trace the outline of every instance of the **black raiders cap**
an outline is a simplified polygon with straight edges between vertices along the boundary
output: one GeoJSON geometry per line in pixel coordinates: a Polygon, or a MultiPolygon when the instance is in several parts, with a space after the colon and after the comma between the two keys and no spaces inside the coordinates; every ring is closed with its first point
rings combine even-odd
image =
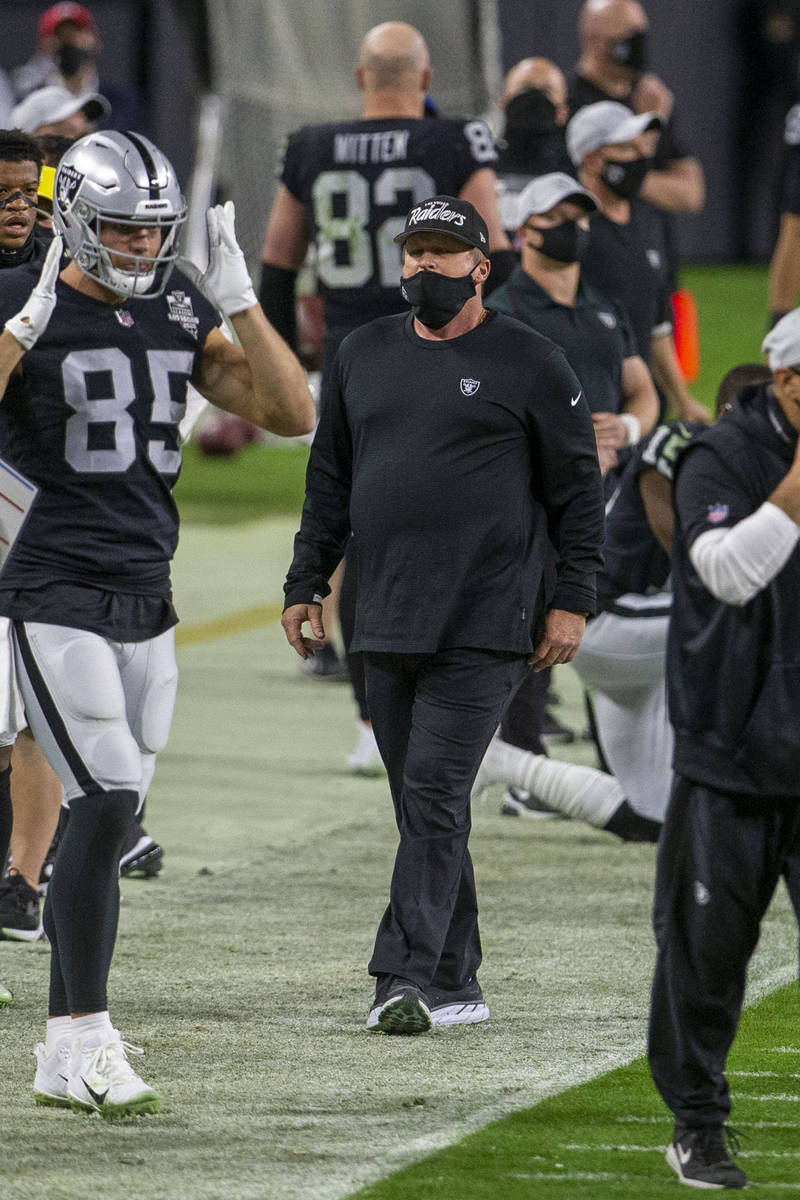
{"type": "Polygon", "coordinates": [[[434,232],[445,233],[488,255],[489,249],[488,229],[485,222],[471,203],[452,196],[438,195],[424,201],[413,208],[407,215],[404,230],[393,239],[401,245],[412,235],[419,232],[434,232]]]}

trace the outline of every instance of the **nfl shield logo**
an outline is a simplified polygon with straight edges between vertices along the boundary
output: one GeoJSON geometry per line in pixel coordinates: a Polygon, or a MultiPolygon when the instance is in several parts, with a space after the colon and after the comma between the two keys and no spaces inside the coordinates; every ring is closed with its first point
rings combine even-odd
{"type": "Polygon", "coordinates": [[[134,319],[130,312],[124,309],[115,309],[115,315],[118,322],[121,326],[128,328],[134,326],[134,319]]]}
{"type": "Polygon", "coordinates": [[[708,522],[715,525],[723,522],[729,516],[729,506],[722,503],[718,503],[709,506],[707,516],[708,522]]]}
{"type": "Polygon", "coordinates": [[[477,391],[480,385],[480,381],[470,378],[462,378],[460,382],[460,389],[464,395],[468,397],[474,395],[477,391]]]}

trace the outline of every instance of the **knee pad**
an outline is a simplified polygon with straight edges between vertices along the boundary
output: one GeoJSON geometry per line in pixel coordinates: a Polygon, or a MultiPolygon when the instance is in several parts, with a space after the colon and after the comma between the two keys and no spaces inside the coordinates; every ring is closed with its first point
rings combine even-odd
{"type": "Polygon", "coordinates": [[[171,670],[162,672],[148,679],[140,703],[137,727],[134,731],[142,751],[154,754],[164,749],[168,740],[176,696],[178,677],[177,666],[173,664],[171,670]]]}

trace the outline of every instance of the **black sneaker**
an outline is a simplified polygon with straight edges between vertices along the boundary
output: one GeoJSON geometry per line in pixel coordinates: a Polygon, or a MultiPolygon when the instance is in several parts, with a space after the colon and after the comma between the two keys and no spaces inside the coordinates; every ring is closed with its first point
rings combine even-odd
{"type": "Polygon", "coordinates": [[[490,1015],[488,1006],[485,1002],[481,988],[476,977],[472,977],[464,986],[456,989],[442,989],[431,987],[427,990],[427,1001],[430,1008],[431,1021],[434,1026],[439,1026],[477,1023],[488,1020],[490,1015]]]}
{"type": "Polygon", "coordinates": [[[326,644],[307,659],[303,661],[300,667],[301,673],[315,680],[327,682],[349,682],[349,674],[347,663],[339,658],[334,648],[330,643],[326,644]]]}
{"type": "Polygon", "coordinates": [[[160,845],[149,836],[137,819],[131,828],[120,861],[120,875],[125,877],[139,872],[145,877],[154,877],[162,870],[164,853],[160,845]]]}
{"type": "Polygon", "coordinates": [[[389,976],[386,982],[376,986],[376,994],[367,1019],[367,1028],[373,1032],[383,1032],[388,1034],[415,1035],[429,1031],[432,1026],[431,1013],[425,996],[419,987],[409,981],[389,976]]]}
{"type": "Polygon", "coordinates": [[[503,794],[500,811],[502,815],[535,819],[549,819],[560,818],[562,814],[552,809],[531,792],[513,785],[508,785],[503,794]]]}
{"type": "Polygon", "coordinates": [[[677,1174],[681,1183],[697,1188],[742,1189],[747,1186],[747,1178],[744,1172],[733,1162],[729,1152],[738,1153],[738,1140],[734,1131],[719,1126],[699,1127],[681,1127],[676,1125],[672,1142],[666,1153],[667,1162],[677,1174]]]}
{"type": "Polygon", "coordinates": [[[13,871],[0,881],[0,937],[11,940],[34,941],[42,937],[43,930],[40,914],[40,903],[37,889],[30,886],[20,872],[13,871]]]}

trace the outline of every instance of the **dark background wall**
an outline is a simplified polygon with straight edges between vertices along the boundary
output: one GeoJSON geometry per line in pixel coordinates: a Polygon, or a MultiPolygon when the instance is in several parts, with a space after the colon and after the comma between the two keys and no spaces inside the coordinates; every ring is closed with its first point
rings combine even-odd
{"type": "MultiPolygon", "coordinates": [[[[688,151],[701,157],[708,182],[708,202],[703,214],[679,219],[679,237],[682,256],[698,261],[716,261],[740,257],[763,258],[769,255],[774,239],[774,211],[780,155],[781,102],[774,103],[767,126],[773,134],[756,139],[756,148],[744,166],[737,158],[740,121],[739,105],[745,66],[735,32],[735,10],[742,0],[647,0],[651,26],[652,66],[676,94],[679,138],[688,151]]],[[[148,99],[150,133],[172,159],[184,181],[191,168],[195,112],[204,77],[203,0],[89,0],[103,38],[100,74],[117,84],[139,88],[148,99]]],[[[550,57],[569,73],[579,54],[576,29],[580,0],[498,0],[503,71],[522,58],[534,54],[550,57]]],[[[45,0],[0,0],[3,34],[0,44],[0,66],[13,67],[33,54],[36,20],[48,5],[45,0]]]]}

